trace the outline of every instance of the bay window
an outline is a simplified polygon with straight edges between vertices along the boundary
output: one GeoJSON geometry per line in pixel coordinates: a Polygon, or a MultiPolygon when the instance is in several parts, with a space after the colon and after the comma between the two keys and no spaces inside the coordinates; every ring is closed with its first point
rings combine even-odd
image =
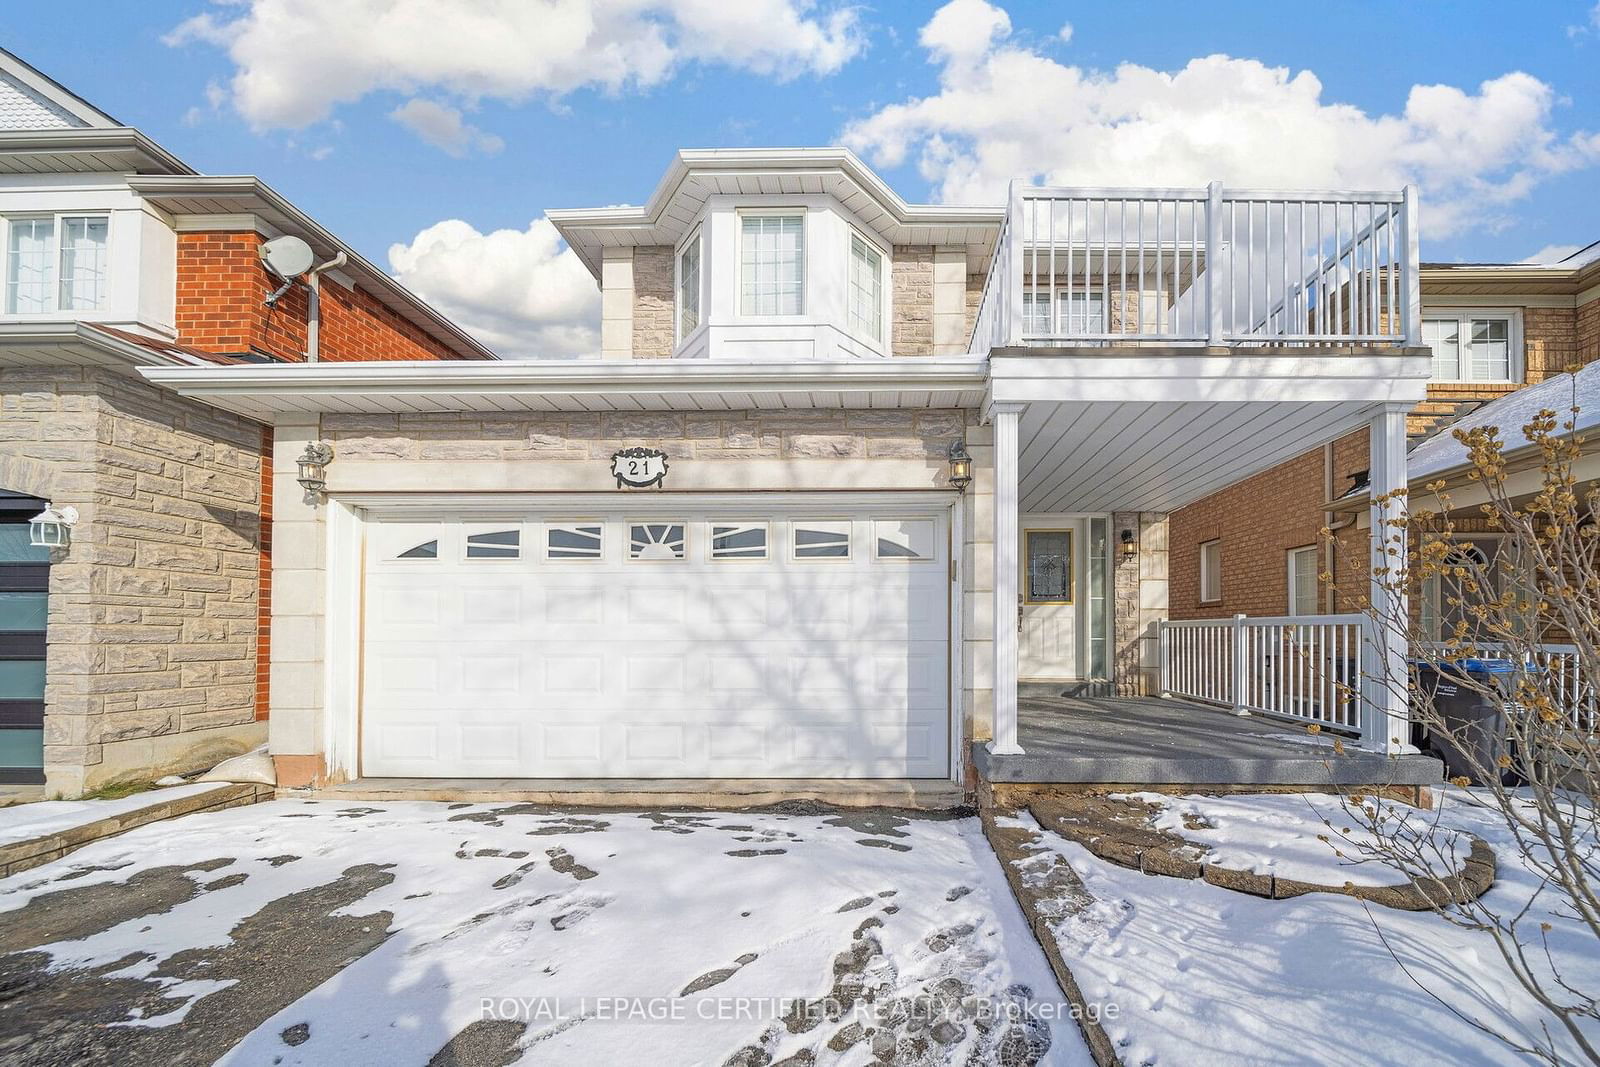
{"type": "Polygon", "coordinates": [[[701,272],[701,248],[699,231],[697,229],[688,242],[678,254],[677,283],[678,305],[678,340],[681,341],[698,326],[700,318],[701,272]]]}
{"type": "Polygon", "coordinates": [[[747,316],[797,316],[804,313],[805,301],[804,215],[796,213],[779,215],[743,215],[741,223],[741,287],[740,314],[747,316]]]}
{"type": "Polygon", "coordinates": [[[1465,382],[1514,383],[1522,381],[1520,320],[1513,312],[1472,311],[1429,311],[1424,314],[1423,337],[1433,354],[1432,377],[1435,381],[1465,382]]]}
{"type": "Polygon", "coordinates": [[[57,311],[92,311],[104,306],[107,287],[107,254],[108,220],[106,216],[80,215],[14,217],[7,220],[4,310],[9,314],[42,314],[57,311]]]}
{"type": "Polygon", "coordinates": [[[877,341],[882,341],[883,298],[882,254],[876,247],[852,231],[848,283],[848,318],[850,331],[877,341]]]}

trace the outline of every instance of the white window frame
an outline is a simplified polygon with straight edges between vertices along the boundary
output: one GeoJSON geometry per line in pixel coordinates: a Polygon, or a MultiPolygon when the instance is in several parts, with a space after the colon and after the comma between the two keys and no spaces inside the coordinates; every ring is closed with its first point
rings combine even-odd
{"type": "Polygon", "coordinates": [[[885,248],[856,227],[850,226],[848,232],[845,317],[848,331],[880,348],[885,342],[885,325],[891,320],[888,304],[890,257],[885,248]],[[875,304],[876,324],[859,322],[854,312],[855,273],[857,268],[855,245],[857,241],[878,256],[876,275],[877,297],[875,304]]]}
{"type": "Polygon", "coordinates": [[[800,564],[821,564],[825,565],[846,563],[854,558],[857,533],[854,520],[847,517],[837,516],[828,518],[814,517],[792,519],[789,523],[791,561],[800,564]],[[844,525],[845,553],[841,555],[801,555],[798,532],[802,526],[820,527],[844,525]]]}
{"type": "Polygon", "coordinates": [[[1320,552],[1317,545],[1307,545],[1286,550],[1287,598],[1287,616],[1320,615],[1320,552]],[[1309,611],[1301,611],[1297,609],[1296,599],[1300,575],[1300,558],[1309,555],[1313,576],[1313,602],[1309,611]]]}
{"type": "Polygon", "coordinates": [[[705,326],[706,296],[706,250],[702,235],[702,226],[697,224],[691,231],[689,237],[674,249],[673,287],[674,293],[674,336],[680,346],[690,336],[705,326]],[[684,329],[684,297],[683,258],[692,247],[695,251],[697,276],[695,290],[695,325],[684,329]]]}
{"type": "Polygon", "coordinates": [[[735,286],[734,305],[740,318],[751,321],[791,322],[804,318],[808,311],[810,296],[808,233],[810,212],[804,207],[741,209],[736,212],[737,230],[736,266],[732,272],[735,286]],[[766,314],[757,312],[746,312],[744,304],[744,258],[745,224],[747,220],[759,218],[798,218],[800,225],[799,274],[800,279],[799,308],[793,313],[766,314]]]}
{"type": "Polygon", "coordinates": [[[110,303],[112,230],[110,213],[106,211],[52,211],[18,212],[3,216],[4,225],[0,229],[0,254],[5,259],[0,271],[0,314],[14,318],[28,318],[64,314],[91,314],[104,311],[110,303]],[[89,308],[61,308],[61,298],[63,246],[62,241],[66,222],[70,219],[104,220],[106,227],[106,241],[103,252],[105,275],[97,305],[89,308]],[[9,306],[11,290],[11,227],[15,222],[49,219],[53,224],[51,249],[52,279],[48,287],[48,306],[44,311],[10,311],[9,306]]]}
{"type": "Polygon", "coordinates": [[[1448,378],[1432,378],[1430,370],[1430,381],[1435,383],[1480,385],[1487,384],[1522,384],[1525,380],[1525,352],[1522,310],[1517,308],[1467,307],[1424,307],[1423,322],[1454,319],[1457,323],[1458,334],[1457,376],[1448,378]],[[1503,319],[1508,321],[1508,369],[1506,378],[1477,378],[1472,376],[1470,350],[1471,323],[1473,319],[1503,319]]]}
{"type": "Polygon", "coordinates": [[[1023,292],[1023,311],[1027,330],[1036,335],[1067,337],[1081,335],[1091,337],[1103,335],[1109,332],[1105,295],[1098,291],[1057,289],[1054,306],[1041,325],[1038,309],[1041,305],[1048,307],[1050,303],[1049,289],[1041,287],[1036,291],[1029,289],[1023,292]],[[1081,315],[1086,327],[1092,325],[1091,315],[1098,315],[1098,330],[1072,331],[1072,319],[1080,313],[1072,305],[1082,303],[1081,315]]]}
{"type": "Polygon", "coordinates": [[[1212,538],[1200,543],[1198,547],[1199,600],[1200,604],[1214,604],[1221,603],[1223,598],[1222,571],[1222,538],[1212,538]],[[1214,549],[1216,556],[1215,564],[1208,561],[1208,549],[1214,549]],[[1215,595],[1207,596],[1214,581],[1215,595]]]}

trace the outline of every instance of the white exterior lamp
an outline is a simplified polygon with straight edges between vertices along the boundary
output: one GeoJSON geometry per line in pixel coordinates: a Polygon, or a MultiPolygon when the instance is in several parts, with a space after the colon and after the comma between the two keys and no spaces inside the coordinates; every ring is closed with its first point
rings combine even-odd
{"type": "Polygon", "coordinates": [[[29,519],[31,547],[65,548],[70,544],[72,527],[79,521],[79,513],[75,507],[69,506],[58,509],[52,504],[47,504],[43,511],[29,519]]]}
{"type": "Polygon", "coordinates": [[[305,491],[308,501],[320,498],[326,487],[326,465],[333,459],[333,451],[330,445],[323,442],[310,442],[297,460],[297,481],[305,491]]]}

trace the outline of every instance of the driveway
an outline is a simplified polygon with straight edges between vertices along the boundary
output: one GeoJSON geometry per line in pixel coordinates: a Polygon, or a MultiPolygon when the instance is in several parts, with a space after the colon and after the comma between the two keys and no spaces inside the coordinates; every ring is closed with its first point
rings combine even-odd
{"type": "Polygon", "coordinates": [[[580,1063],[725,1064],[814,1063],[978,1064],[1089,1063],[1087,1051],[975,819],[795,808],[757,813],[562,812],[540,807],[286,800],[150,825],[0,883],[0,1061],[34,1063],[441,1064],[580,1063]]]}

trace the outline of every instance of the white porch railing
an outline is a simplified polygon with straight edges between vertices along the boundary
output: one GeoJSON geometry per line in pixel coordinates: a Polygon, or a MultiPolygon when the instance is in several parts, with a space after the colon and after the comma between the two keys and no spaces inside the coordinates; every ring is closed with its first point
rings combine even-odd
{"type": "Polygon", "coordinates": [[[1367,617],[1357,614],[1253,618],[1239,614],[1229,619],[1163,621],[1158,628],[1162,694],[1230,707],[1237,712],[1262,714],[1360,735],[1362,747],[1380,747],[1382,729],[1374,729],[1371,721],[1377,718],[1363,694],[1362,680],[1371,675],[1362,665],[1372,662],[1373,648],[1367,617]]]}
{"type": "Polygon", "coordinates": [[[1232,190],[1215,183],[1203,189],[1034,188],[1014,183],[971,339],[973,354],[1022,345],[1092,346],[1131,343],[1182,345],[1421,345],[1415,191],[1375,192],[1232,190]]]}
{"type": "MultiPolygon", "coordinates": [[[[1549,690],[1567,713],[1574,727],[1591,733],[1600,731],[1600,682],[1584,676],[1581,670],[1581,660],[1577,646],[1569,644],[1542,644],[1528,657],[1533,665],[1552,675],[1549,690]]],[[[1474,646],[1475,654],[1488,657],[1505,657],[1511,649],[1501,644],[1489,643],[1474,646]]],[[[1449,650],[1443,643],[1425,646],[1430,655],[1444,656],[1449,650]]]]}

